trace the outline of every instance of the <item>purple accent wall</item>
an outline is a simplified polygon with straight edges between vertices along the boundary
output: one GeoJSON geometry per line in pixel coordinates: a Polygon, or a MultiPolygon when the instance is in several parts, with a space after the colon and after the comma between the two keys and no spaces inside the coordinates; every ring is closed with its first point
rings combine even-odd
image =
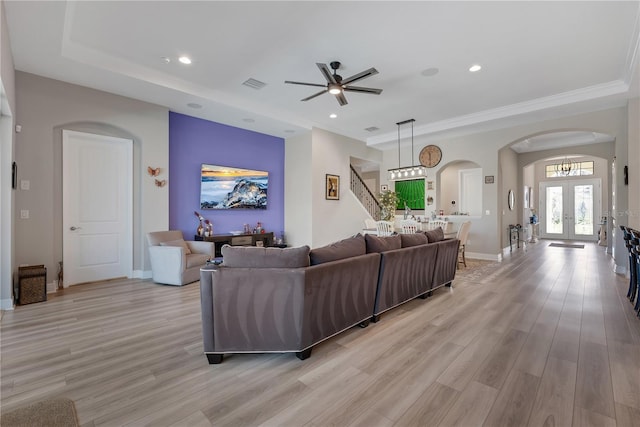
{"type": "Polygon", "coordinates": [[[171,230],[181,229],[186,240],[192,240],[198,225],[194,211],[198,211],[204,218],[212,221],[214,234],[225,234],[232,230],[241,230],[246,222],[253,228],[259,220],[267,231],[273,231],[279,235],[284,229],[284,140],[279,138],[176,113],[169,112],[169,226],[171,230]],[[199,205],[200,197],[200,172],[202,163],[269,171],[269,181],[267,210],[201,210],[199,205]]]}

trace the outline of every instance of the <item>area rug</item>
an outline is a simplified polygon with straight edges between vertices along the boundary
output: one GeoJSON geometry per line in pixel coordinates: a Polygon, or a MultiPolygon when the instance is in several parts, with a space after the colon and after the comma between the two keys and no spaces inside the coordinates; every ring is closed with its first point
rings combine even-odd
{"type": "Polygon", "coordinates": [[[481,260],[468,258],[466,261],[467,265],[466,268],[463,264],[459,264],[459,268],[456,272],[456,279],[475,281],[489,277],[493,273],[501,266],[501,263],[494,261],[481,260]]]}
{"type": "Polygon", "coordinates": [[[0,425],[3,427],[18,427],[35,426],[78,427],[79,423],[77,417],[75,406],[72,400],[65,398],[57,398],[53,399],[49,399],[27,405],[6,413],[2,413],[0,417],[0,425]]]}
{"type": "Polygon", "coordinates": [[[552,247],[572,248],[584,249],[585,244],[574,244],[554,243],[550,243],[549,246],[552,247]]]}

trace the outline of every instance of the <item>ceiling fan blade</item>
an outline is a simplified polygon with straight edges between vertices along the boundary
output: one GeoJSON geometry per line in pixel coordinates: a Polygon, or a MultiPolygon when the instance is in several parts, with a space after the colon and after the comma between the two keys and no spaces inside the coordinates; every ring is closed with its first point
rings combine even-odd
{"type": "Polygon", "coordinates": [[[375,68],[371,68],[369,69],[364,71],[347,78],[342,80],[341,84],[345,85],[365,78],[379,73],[378,72],[375,68]]]}
{"type": "Polygon", "coordinates": [[[335,95],[336,98],[338,102],[341,106],[348,104],[346,98],[342,92],[340,93],[335,95]]]}
{"type": "Polygon", "coordinates": [[[337,83],[326,64],[320,63],[316,63],[316,64],[327,81],[329,83],[337,84],[337,83]]]}
{"type": "Polygon", "coordinates": [[[319,84],[302,82],[290,81],[285,81],[285,83],[290,84],[302,85],[318,87],[326,87],[326,84],[319,84]]]}
{"type": "Polygon", "coordinates": [[[328,89],[326,89],[324,90],[319,92],[301,100],[302,101],[307,101],[316,97],[323,94],[328,92],[328,89]]]}
{"type": "Polygon", "coordinates": [[[382,91],[382,89],[369,88],[365,87],[349,86],[347,86],[343,88],[344,91],[348,91],[355,92],[373,94],[379,95],[382,91]]]}

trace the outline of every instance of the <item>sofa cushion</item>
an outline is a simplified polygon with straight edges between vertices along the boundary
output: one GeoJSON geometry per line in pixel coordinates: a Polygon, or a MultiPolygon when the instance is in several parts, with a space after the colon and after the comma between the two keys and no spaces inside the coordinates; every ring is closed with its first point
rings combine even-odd
{"type": "Polygon", "coordinates": [[[396,249],[400,249],[402,246],[401,239],[400,235],[397,235],[380,237],[369,234],[365,235],[366,247],[366,253],[378,253],[396,249]]]}
{"type": "Polygon", "coordinates": [[[191,254],[187,256],[186,257],[186,268],[188,268],[205,265],[208,260],[211,257],[206,254],[191,254]]]}
{"type": "Polygon", "coordinates": [[[401,245],[403,248],[407,247],[416,246],[428,243],[428,239],[426,235],[422,233],[412,233],[408,234],[400,234],[401,240],[401,245]]]}
{"type": "Polygon", "coordinates": [[[427,238],[429,243],[432,243],[444,240],[444,233],[443,228],[439,227],[435,229],[427,231],[424,232],[427,238]]]}
{"type": "Polygon", "coordinates": [[[163,242],[160,242],[161,247],[162,246],[183,247],[185,251],[186,256],[187,255],[191,254],[191,251],[187,244],[184,240],[180,239],[176,240],[163,242]]]}
{"type": "Polygon", "coordinates": [[[341,240],[319,248],[316,248],[310,251],[310,261],[311,265],[315,265],[338,260],[366,254],[366,245],[364,236],[358,234],[355,236],[341,240]]]}
{"type": "Polygon", "coordinates": [[[293,268],[306,267],[310,265],[309,256],[309,246],[296,247],[292,248],[266,248],[250,246],[234,246],[224,245],[221,250],[223,257],[223,265],[227,267],[266,268],[293,268]]]}

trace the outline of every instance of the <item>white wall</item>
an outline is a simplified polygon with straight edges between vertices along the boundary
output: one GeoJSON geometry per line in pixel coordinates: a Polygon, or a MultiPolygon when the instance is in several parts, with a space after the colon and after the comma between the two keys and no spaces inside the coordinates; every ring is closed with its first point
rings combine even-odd
{"type": "Polygon", "coordinates": [[[16,104],[15,93],[15,75],[4,5],[4,1],[0,5],[0,90],[2,105],[0,111],[0,226],[0,309],[13,309],[12,284],[13,271],[16,265],[15,258],[15,219],[14,215],[15,193],[11,186],[12,174],[11,166],[15,157],[14,113],[16,104]]]}
{"type": "Polygon", "coordinates": [[[284,211],[285,236],[288,246],[294,246],[311,245],[312,239],[312,221],[313,215],[312,206],[312,172],[310,165],[312,158],[312,134],[310,132],[303,135],[285,139],[285,196],[284,211]]]}
{"type": "Polygon", "coordinates": [[[378,150],[367,147],[364,142],[333,133],[317,128],[312,129],[312,189],[313,201],[312,234],[311,247],[317,247],[322,246],[358,233],[362,230],[365,218],[369,217],[356,198],[352,196],[350,188],[350,157],[354,157],[375,162],[381,162],[382,153],[378,150]],[[326,174],[340,175],[340,200],[325,200],[325,178],[326,174]]]}
{"type": "Polygon", "coordinates": [[[168,187],[159,190],[150,179],[142,179],[149,164],[168,171],[168,110],[162,107],[91,89],[20,72],[15,75],[19,103],[16,113],[16,123],[22,125],[22,131],[16,138],[16,160],[19,166],[21,180],[30,180],[30,190],[17,190],[15,212],[26,209],[30,210],[30,219],[16,219],[16,263],[45,264],[48,270],[48,282],[53,280],[62,256],[62,175],[61,134],[62,128],[134,139],[134,178],[133,259],[134,277],[150,269],[145,235],[148,231],[168,229],[168,187]]]}
{"type": "Polygon", "coordinates": [[[628,110],[628,138],[629,142],[628,147],[628,177],[629,181],[628,190],[629,196],[628,200],[630,213],[628,226],[640,231],[640,98],[635,98],[629,101],[628,110]]]}
{"type": "MultiPolygon", "coordinates": [[[[501,219],[500,233],[502,242],[501,245],[503,249],[510,246],[509,225],[521,224],[520,220],[523,204],[523,185],[519,184],[518,154],[509,148],[504,148],[499,151],[500,161],[500,174],[499,181],[501,202],[502,206],[499,212],[501,219]],[[515,204],[512,209],[509,209],[508,202],[509,190],[514,191],[515,199],[515,204]]],[[[524,238],[521,232],[520,239],[524,238]]]]}

